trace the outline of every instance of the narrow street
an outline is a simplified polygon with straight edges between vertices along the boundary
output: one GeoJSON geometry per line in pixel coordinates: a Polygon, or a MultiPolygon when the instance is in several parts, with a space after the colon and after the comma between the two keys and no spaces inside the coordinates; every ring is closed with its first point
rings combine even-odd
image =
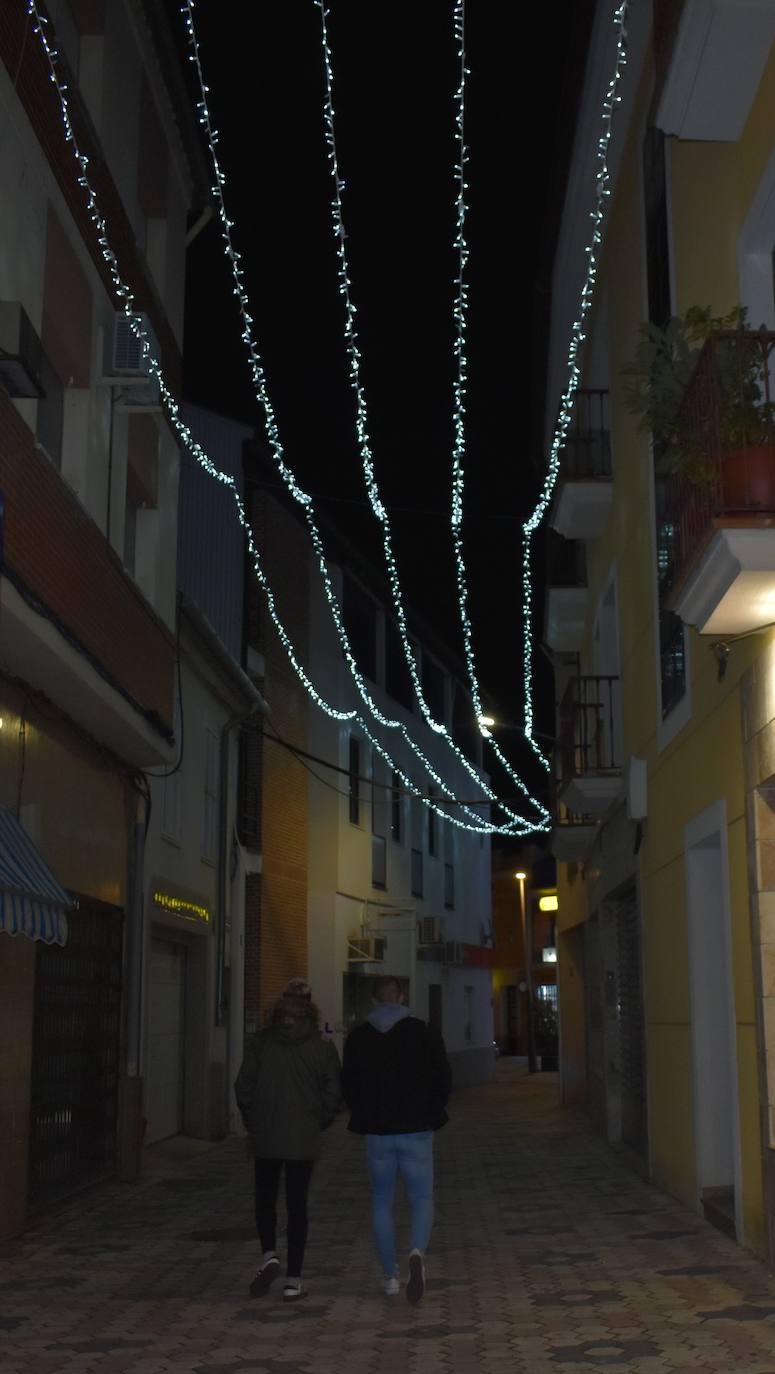
{"type": "Polygon", "coordinates": [[[154,1148],[144,1180],[133,1189],[109,1183],[70,1203],[5,1247],[0,1266],[1,1374],[120,1374],[423,1374],[614,1370],[661,1374],[735,1370],[735,1374],[775,1374],[775,1282],[761,1264],[689,1211],[639,1181],[588,1129],[583,1117],[557,1108],[555,1076],[527,1080],[514,1060],[500,1062],[496,1083],[455,1096],[452,1122],[439,1136],[437,1217],[425,1300],[418,1309],[382,1295],[369,1232],[368,1197],[361,1141],[348,1135],[342,1117],[329,1134],[314,1188],[306,1278],[310,1294],[296,1306],[283,1305],[279,1292],[255,1301],[246,1294],[258,1251],[251,1220],[250,1167],[242,1140],[209,1147],[180,1141],[154,1148]]]}

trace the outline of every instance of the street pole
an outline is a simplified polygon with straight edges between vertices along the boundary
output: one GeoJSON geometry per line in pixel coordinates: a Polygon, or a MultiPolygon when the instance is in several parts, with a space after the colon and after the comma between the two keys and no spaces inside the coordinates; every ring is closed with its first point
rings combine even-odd
{"type": "Polygon", "coordinates": [[[534,1074],[537,1070],[537,1060],[535,1038],[533,985],[533,940],[532,919],[528,920],[525,887],[527,873],[519,872],[515,875],[519,883],[521,925],[525,966],[528,1055],[528,1071],[534,1074]]]}

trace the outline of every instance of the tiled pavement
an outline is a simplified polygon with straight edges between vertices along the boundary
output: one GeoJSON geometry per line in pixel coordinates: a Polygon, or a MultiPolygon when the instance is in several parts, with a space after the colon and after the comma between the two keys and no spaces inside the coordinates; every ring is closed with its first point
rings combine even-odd
{"type": "Polygon", "coordinates": [[[641,1371],[645,1374],[775,1374],[775,1283],[761,1264],[694,1215],[643,1183],[589,1131],[582,1117],[558,1109],[554,1077],[525,1080],[513,1062],[504,1061],[494,1084],[455,1096],[452,1122],[438,1137],[438,1206],[425,1301],[418,1309],[382,1295],[371,1245],[362,1142],[348,1135],[341,1119],[327,1135],[325,1155],[315,1177],[306,1275],[310,1295],[298,1306],[283,1305],[279,1291],[257,1301],[246,1296],[258,1249],[251,1225],[250,1168],[243,1142],[234,1140],[181,1157],[174,1147],[157,1147],[147,1175],[137,1186],[104,1185],[73,1201],[6,1248],[0,1261],[0,1371],[4,1374],[342,1374],[588,1374],[592,1371],[641,1371]]]}

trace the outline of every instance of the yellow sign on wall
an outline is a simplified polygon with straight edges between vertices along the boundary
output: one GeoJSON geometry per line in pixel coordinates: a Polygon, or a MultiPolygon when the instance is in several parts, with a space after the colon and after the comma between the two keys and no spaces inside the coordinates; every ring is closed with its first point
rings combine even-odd
{"type": "Polygon", "coordinates": [[[157,890],[153,895],[154,903],[162,908],[186,919],[198,922],[210,923],[211,914],[207,908],[197,904],[157,890]]]}

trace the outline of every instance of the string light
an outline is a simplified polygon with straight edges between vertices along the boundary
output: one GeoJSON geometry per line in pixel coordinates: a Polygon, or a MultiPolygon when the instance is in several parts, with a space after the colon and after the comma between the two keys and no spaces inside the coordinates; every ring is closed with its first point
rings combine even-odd
{"type": "MultiPolygon", "coordinates": [[[[140,342],[150,373],[155,379],[169,419],[182,442],[209,475],[231,489],[255,573],[265,595],[270,616],[293,667],[312,700],[332,719],[358,725],[377,752],[393,770],[409,792],[444,819],[461,829],[481,834],[528,834],[535,828],[530,822],[510,812],[473,769],[473,774],[491,801],[500,805],[512,818],[507,825],[500,826],[484,821],[467,806],[461,806],[478,824],[472,825],[445,810],[443,798],[434,801],[424,796],[420,788],[395,762],[363,718],[354,710],[336,709],[319,694],[295,654],[292,643],[277,613],[273,593],[263,569],[245,508],[232,476],[218,469],[181,419],[178,404],[167,386],[159,361],[152,352],[149,340],[135,307],[133,293],[121,277],[116,256],[108,240],[106,223],[99,209],[96,194],[87,176],[88,158],[80,149],[71,122],[66,84],[60,80],[56,64],[57,50],[49,41],[45,30],[49,20],[39,12],[36,0],[27,0],[27,7],[48,63],[50,78],[58,93],[66,140],[71,146],[79,169],[78,182],[85,194],[87,212],[94,226],[98,245],[130,327],[140,342]]],[[[374,714],[381,724],[398,729],[439,789],[451,799],[455,800],[452,790],[410,736],[402,722],[393,722],[375,710],[374,714]]],[[[264,385],[265,410],[276,435],[276,426],[264,385]]],[[[296,494],[301,505],[309,506],[310,498],[297,487],[296,494]]],[[[318,551],[321,570],[327,574],[322,548],[318,551]]],[[[263,379],[260,359],[253,345],[257,367],[263,379]]],[[[218,185],[223,185],[224,177],[217,168],[218,185]]],[[[350,653],[351,667],[357,669],[350,653]]],[[[237,257],[233,266],[239,272],[237,257]]]]}
{"type": "Polygon", "coordinates": [[[551,766],[533,739],[533,700],[532,665],[533,660],[531,544],[533,536],[549,506],[560,468],[560,456],[565,444],[581,375],[577,359],[586,336],[584,326],[594,296],[606,200],[610,197],[608,151],[612,135],[614,109],[621,101],[619,90],[627,58],[627,15],[630,0],[623,0],[616,7],[612,21],[617,29],[616,56],[613,73],[606,92],[602,112],[602,133],[598,141],[595,209],[590,212],[593,223],[593,233],[585,251],[588,261],[580,296],[578,317],[572,326],[568,355],[568,382],[562,397],[550,451],[547,475],[533,512],[523,526],[523,597],[525,684],[525,735],[537,756],[548,771],[551,766]]]}
{"type": "MultiPolygon", "coordinates": [[[[339,287],[345,306],[345,337],[349,361],[349,374],[356,401],[356,427],[370,504],[382,527],[386,564],[404,652],[421,712],[430,728],[445,739],[460,763],[509,817],[510,823],[523,834],[537,827],[511,810],[483,783],[480,774],[454,742],[445,724],[435,721],[425,700],[413,650],[408,634],[396,560],[393,554],[388,513],[379,495],[370,444],[366,400],[360,380],[360,354],[345,245],[346,234],[342,212],[342,193],[345,185],[339,174],[334,129],[333,70],[326,26],[326,12],[323,0],[312,0],[320,10],[325,73],[324,118],[329,161],[334,185],[332,215],[337,247],[339,287]]],[[[402,722],[386,718],[375,705],[353,656],[325,558],[323,543],[316,525],[311,497],[301,489],[285,459],[276,420],[268,396],[265,374],[253,333],[253,321],[239,253],[235,250],[232,237],[234,221],[228,218],[223,190],[226,181],[216,149],[218,137],[210,112],[193,12],[195,0],[185,0],[180,9],[185,22],[190,50],[189,58],[196,68],[200,97],[197,106],[198,116],[207,138],[215,178],[213,189],[220,219],[225,253],[231,264],[235,294],[243,324],[242,339],[246,346],[257,400],[264,412],[267,437],[276,465],[292,496],[302,504],[323,580],[324,589],[350,672],[361,696],[376,720],[383,725],[406,733],[402,722]]],[[[533,796],[505,759],[501,759],[518,787],[540,816],[540,828],[546,828],[550,814],[533,796]]]]}
{"type": "MultiPolygon", "coordinates": [[[[383,549],[403,650],[422,714],[431,729],[444,736],[460,756],[444,724],[435,721],[426,702],[408,630],[396,559],[393,551],[389,515],[381,499],[375,473],[369,431],[367,405],[360,374],[361,359],[346,244],[347,237],[342,200],[345,183],[340,173],[336,140],[333,98],[333,62],[326,21],[327,15],[325,0],[312,0],[320,12],[324,73],[324,126],[328,159],[334,188],[331,204],[332,220],[336,249],[339,289],[345,307],[345,343],[349,364],[349,378],[355,401],[356,433],[368,496],[374,515],[382,526],[383,549]]],[[[463,230],[466,212],[464,170],[467,154],[464,142],[464,117],[466,74],[464,42],[464,0],[454,0],[454,25],[461,61],[460,80],[456,94],[457,108],[456,123],[459,158],[456,176],[458,187],[456,202],[457,231],[455,241],[459,261],[454,312],[456,330],[455,349],[458,370],[454,385],[453,509],[452,524],[457,570],[458,597],[463,631],[465,656],[472,697],[473,714],[481,722],[483,711],[474,657],[471,623],[467,611],[467,589],[460,528],[462,518],[463,460],[465,449],[465,399],[467,372],[465,337],[468,295],[465,273],[468,251],[463,230]]],[[[550,813],[530,792],[485,726],[480,731],[522,794],[539,813],[542,824],[535,828],[546,828],[550,813]]]]}

